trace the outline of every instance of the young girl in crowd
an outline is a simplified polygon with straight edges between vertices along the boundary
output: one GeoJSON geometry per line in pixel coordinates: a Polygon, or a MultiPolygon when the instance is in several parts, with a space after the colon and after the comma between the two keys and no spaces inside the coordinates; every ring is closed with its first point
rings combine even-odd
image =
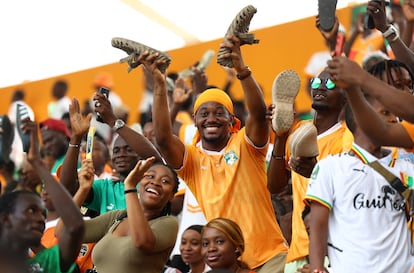
{"type": "Polygon", "coordinates": [[[204,273],[210,270],[209,266],[205,264],[203,257],[201,253],[201,233],[203,226],[199,225],[190,226],[183,232],[181,240],[180,249],[181,256],[183,261],[188,264],[190,268],[189,273],[204,273]]]}
{"type": "Polygon", "coordinates": [[[201,251],[205,261],[212,269],[225,269],[230,271],[228,272],[239,273],[253,273],[246,264],[241,261],[240,258],[245,249],[243,234],[237,223],[229,219],[223,218],[215,218],[207,223],[202,230],[202,249],[201,251]]]}

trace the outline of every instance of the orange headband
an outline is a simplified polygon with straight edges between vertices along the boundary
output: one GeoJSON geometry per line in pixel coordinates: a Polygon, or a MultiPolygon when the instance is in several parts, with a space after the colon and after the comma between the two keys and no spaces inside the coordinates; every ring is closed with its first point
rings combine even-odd
{"type": "MultiPolygon", "coordinates": [[[[223,91],[219,89],[215,88],[211,88],[206,90],[199,95],[196,100],[194,104],[194,108],[193,112],[196,113],[201,105],[207,102],[216,102],[222,105],[226,108],[229,113],[233,115],[233,103],[230,97],[223,91]]],[[[241,124],[240,120],[234,116],[234,124],[231,126],[230,131],[232,133],[239,131],[241,124]]],[[[197,132],[193,139],[194,146],[200,139],[199,133],[197,132]]]]}

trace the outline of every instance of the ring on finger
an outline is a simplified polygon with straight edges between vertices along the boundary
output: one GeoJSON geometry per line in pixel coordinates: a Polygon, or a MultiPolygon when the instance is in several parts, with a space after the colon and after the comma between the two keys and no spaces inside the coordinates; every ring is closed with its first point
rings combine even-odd
{"type": "Polygon", "coordinates": [[[100,102],[96,102],[95,105],[95,107],[100,107],[101,105],[101,103],[100,102]]]}
{"type": "Polygon", "coordinates": [[[374,11],[374,14],[380,13],[378,12],[381,10],[377,9],[374,11]]]}

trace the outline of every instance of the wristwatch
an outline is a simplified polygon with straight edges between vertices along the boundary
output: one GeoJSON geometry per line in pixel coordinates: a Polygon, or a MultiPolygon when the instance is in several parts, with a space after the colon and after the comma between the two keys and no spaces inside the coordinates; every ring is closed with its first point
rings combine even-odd
{"type": "Polygon", "coordinates": [[[125,122],[121,119],[117,119],[115,122],[114,126],[112,128],[113,131],[116,131],[125,126],[125,122]]]}
{"type": "Polygon", "coordinates": [[[399,38],[398,30],[391,24],[390,24],[385,32],[382,33],[383,37],[388,41],[390,42],[389,38],[391,37],[389,36],[395,35],[393,39],[391,40],[392,42],[399,38]]]}

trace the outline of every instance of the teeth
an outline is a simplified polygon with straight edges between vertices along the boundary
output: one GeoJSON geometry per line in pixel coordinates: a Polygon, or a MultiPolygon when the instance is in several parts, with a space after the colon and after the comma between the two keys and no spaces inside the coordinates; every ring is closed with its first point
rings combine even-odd
{"type": "Polygon", "coordinates": [[[159,195],[159,193],[153,189],[151,188],[149,188],[145,191],[149,192],[159,195]]]}

